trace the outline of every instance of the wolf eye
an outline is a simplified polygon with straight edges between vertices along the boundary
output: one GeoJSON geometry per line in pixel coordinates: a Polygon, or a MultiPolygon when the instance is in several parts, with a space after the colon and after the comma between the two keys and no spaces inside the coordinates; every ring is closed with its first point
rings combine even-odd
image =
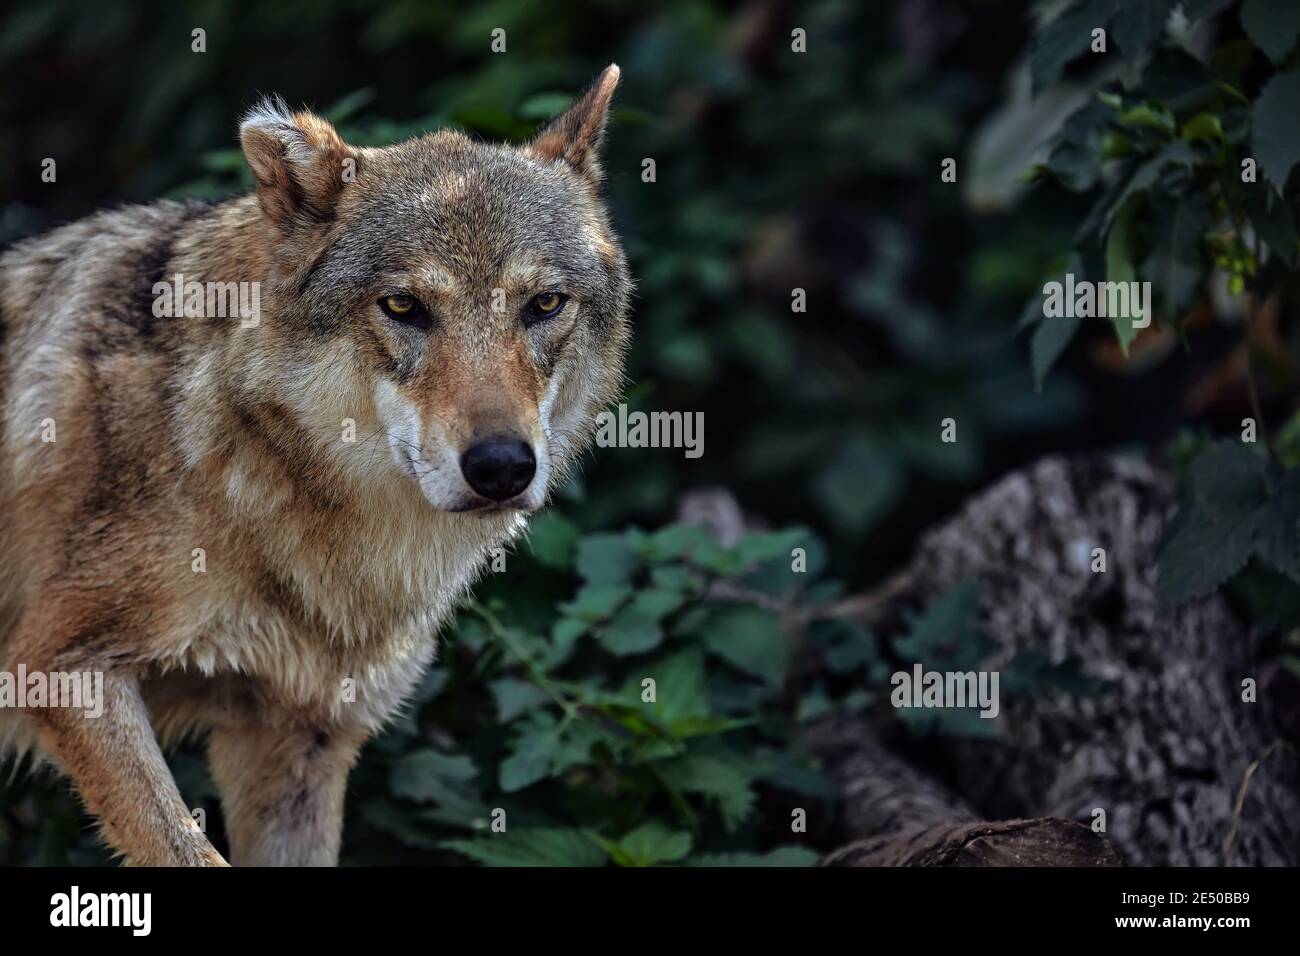
{"type": "Polygon", "coordinates": [[[568,300],[568,296],[555,291],[547,291],[534,296],[525,308],[524,321],[525,326],[554,317],[562,310],[568,300]]]}
{"type": "Polygon", "coordinates": [[[428,313],[417,299],[408,294],[401,293],[385,296],[379,302],[381,309],[391,318],[400,322],[426,325],[428,320],[428,313]]]}

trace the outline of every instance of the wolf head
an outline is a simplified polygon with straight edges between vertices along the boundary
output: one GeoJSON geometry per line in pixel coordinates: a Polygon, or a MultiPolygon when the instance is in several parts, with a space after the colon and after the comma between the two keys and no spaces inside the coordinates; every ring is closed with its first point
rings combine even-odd
{"type": "Polygon", "coordinates": [[[611,64],[580,100],[523,147],[491,145],[445,130],[379,149],[348,146],[326,120],[306,112],[291,113],[279,99],[264,102],[245,116],[239,135],[253,177],[272,266],[262,296],[262,370],[298,397],[298,412],[323,429],[338,431],[340,419],[352,418],[360,433],[348,454],[354,469],[394,469],[417,485],[430,504],[445,511],[533,511],[592,435],[594,415],[618,394],[629,333],[625,316],[631,285],[625,259],[601,201],[599,149],[619,70],[611,64]]]}

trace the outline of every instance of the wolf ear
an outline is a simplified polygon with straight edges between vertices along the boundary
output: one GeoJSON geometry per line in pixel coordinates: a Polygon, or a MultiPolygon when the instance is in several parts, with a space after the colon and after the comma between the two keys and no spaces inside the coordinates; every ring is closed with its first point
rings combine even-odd
{"type": "Polygon", "coordinates": [[[267,219],[286,235],[296,227],[328,222],[333,216],[334,206],[344,185],[356,171],[358,152],[343,142],[332,125],[326,120],[309,112],[292,113],[280,96],[268,97],[247,113],[240,125],[240,140],[246,160],[254,176],[259,203],[267,219]]]}
{"type": "Polygon", "coordinates": [[[598,182],[603,174],[599,161],[599,153],[611,101],[620,78],[620,68],[615,64],[610,64],[576,104],[550,122],[525,149],[526,153],[544,162],[563,161],[594,182],[598,182]]]}

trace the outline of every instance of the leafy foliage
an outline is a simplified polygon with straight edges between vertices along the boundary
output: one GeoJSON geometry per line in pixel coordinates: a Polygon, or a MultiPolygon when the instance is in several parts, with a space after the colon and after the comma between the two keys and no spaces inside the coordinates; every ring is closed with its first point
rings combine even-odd
{"type": "MultiPolygon", "coordinates": [[[[1067,271],[1107,281],[1148,281],[1154,293],[1156,325],[1142,334],[1129,318],[1114,319],[1114,333],[1122,351],[1171,331],[1187,342],[1198,330],[1205,291],[1219,282],[1245,315],[1245,366],[1254,407],[1236,439],[1205,444],[1188,457],[1183,506],[1166,531],[1159,558],[1161,599],[1168,608],[1215,591],[1256,561],[1274,587],[1288,588],[1300,569],[1300,478],[1267,437],[1256,446],[1256,429],[1264,430],[1251,366],[1263,357],[1251,331],[1262,302],[1295,304],[1299,182],[1291,175],[1300,158],[1300,135],[1293,117],[1300,100],[1300,14],[1295,4],[1263,0],[1130,4],[1090,0],[1072,5],[1041,30],[1033,58],[1035,80],[1042,86],[1057,82],[1070,64],[1093,55],[1078,31],[1110,26],[1130,80],[1111,80],[1113,68],[1100,74],[1093,97],[1064,123],[1034,176],[1073,191],[1100,194],[1077,234],[1067,271]]],[[[1040,383],[1084,323],[1043,318],[1040,296],[1026,306],[1024,326],[1035,326],[1031,347],[1032,367],[1040,383]]]]}
{"type": "Polygon", "coordinates": [[[810,863],[816,852],[756,818],[759,797],[820,803],[833,799],[836,790],[791,745],[787,641],[771,612],[718,595],[719,585],[776,598],[802,591],[790,569],[792,548],[820,549],[806,530],[751,534],[725,549],[696,526],[669,525],[657,531],[585,534],[554,513],[534,528],[524,550],[508,559],[513,566],[463,611],[413,713],[373,746],[361,774],[387,774],[387,791],[371,792],[355,806],[358,838],[373,853],[392,839],[418,847],[439,846],[488,865],[630,865],[693,863],[727,854],[781,851],[774,860],[810,863]],[[541,575],[573,583],[572,600],[531,606],[512,599],[518,581],[541,575]],[[449,732],[457,742],[452,750],[441,749],[437,740],[449,732]]]}

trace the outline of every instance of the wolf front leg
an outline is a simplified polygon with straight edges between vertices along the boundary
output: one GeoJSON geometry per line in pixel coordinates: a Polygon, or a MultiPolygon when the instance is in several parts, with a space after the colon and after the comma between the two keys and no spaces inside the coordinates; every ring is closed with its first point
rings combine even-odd
{"type": "Polygon", "coordinates": [[[107,841],[133,865],[160,866],[227,866],[199,828],[182,799],[155,737],[137,680],[132,674],[110,673],[104,675],[102,713],[92,717],[84,709],[52,706],[30,710],[43,747],[60,762],[72,779],[87,808],[98,818],[107,841]]]}
{"type": "Polygon", "coordinates": [[[220,792],[232,863],[237,866],[336,866],[342,835],[344,798],[347,777],[365,739],[365,733],[279,721],[264,712],[240,722],[214,728],[208,741],[211,772],[220,792]]]}

